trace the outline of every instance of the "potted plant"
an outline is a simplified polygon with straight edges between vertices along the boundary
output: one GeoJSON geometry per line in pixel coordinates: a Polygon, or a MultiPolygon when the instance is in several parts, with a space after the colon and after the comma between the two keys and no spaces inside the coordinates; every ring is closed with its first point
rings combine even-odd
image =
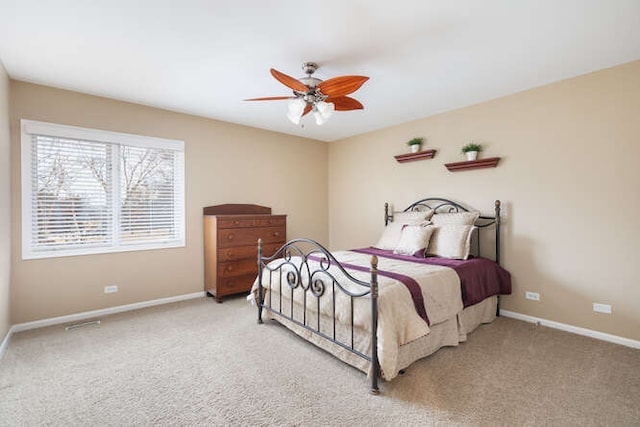
{"type": "Polygon", "coordinates": [[[468,161],[472,161],[477,159],[478,152],[482,151],[482,147],[479,144],[475,143],[470,143],[462,147],[461,152],[466,155],[468,161]]]}
{"type": "Polygon", "coordinates": [[[415,153],[419,151],[421,146],[423,142],[423,138],[421,137],[417,137],[408,141],[407,144],[410,147],[411,153],[415,153]]]}

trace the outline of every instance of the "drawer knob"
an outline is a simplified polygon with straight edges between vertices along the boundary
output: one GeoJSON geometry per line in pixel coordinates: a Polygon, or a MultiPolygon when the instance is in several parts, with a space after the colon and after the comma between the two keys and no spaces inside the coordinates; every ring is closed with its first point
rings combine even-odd
{"type": "Polygon", "coordinates": [[[274,237],[278,237],[280,233],[278,232],[274,232],[273,235],[274,237]]]}
{"type": "Polygon", "coordinates": [[[233,223],[234,225],[238,225],[239,223],[239,221],[238,220],[234,220],[233,223]]]}
{"type": "Polygon", "coordinates": [[[233,234],[229,234],[231,235],[228,235],[227,239],[230,240],[234,239],[233,238],[233,234]]]}

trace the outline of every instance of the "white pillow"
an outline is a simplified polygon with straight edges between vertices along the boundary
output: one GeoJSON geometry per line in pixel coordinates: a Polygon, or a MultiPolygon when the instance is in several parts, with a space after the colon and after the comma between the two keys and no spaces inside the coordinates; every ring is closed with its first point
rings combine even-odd
{"type": "Polygon", "coordinates": [[[416,222],[421,222],[430,219],[433,214],[433,210],[429,209],[429,210],[418,211],[396,212],[394,214],[393,222],[407,223],[416,222]]]}
{"type": "Polygon", "coordinates": [[[394,220],[387,225],[384,229],[382,235],[377,243],[374,247],[386,250],[394,250],[400,239],[402,231],[402,227],[405,225],[417,225],[422,223],[429,218],[433,213],[432,209],[425,211],[398,212],[394,213],[394,220]]]}
{"type": "Polygon", "coordinates": [[[428,225],[405,225],[402,229],[400,239],[393,252],[395,254],[409,255],[413,256],[416,252],[421,251],[421,256],[429,245],[429,241],[435,227],[428,225]]]}
{"type": "Polygon", "coordinates": [[[437,213],[432,216],[431,220],[434,225],[456,224],[459,225],[474,225],[480,214],[480,213],[476,211],[474,212],[465,212],[443,213],[437,213]]]}
{"type": "Polygon", "coordinates": [[[466,260],[469,255],[471,244],[471,237],[475,228],[471,225],[446,224],[436,226],[432,236],[427,250],[427,254],[445,258],[466,260]]]}

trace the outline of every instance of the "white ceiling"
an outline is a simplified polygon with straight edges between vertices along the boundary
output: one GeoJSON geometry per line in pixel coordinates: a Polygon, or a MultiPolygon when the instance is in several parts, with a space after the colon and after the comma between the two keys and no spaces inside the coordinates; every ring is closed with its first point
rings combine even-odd
{"type": "Polygon", "coordinates": [[[640,0],[315,0],[100,0],[0,0],[0,59],[12,78],[317,139],[331,141],[394,125],[640,58],[640,0]],[[304,127],[296,127],[286,119],[286,101],[244,102],[245,98],[291,94],[289,90],[270,76],[271,67],[295,77],[303,77],[301,63],[313,60],[321,65],[315,76],[324,79],[340,75],[364,74],[371,79],[353,95],[365,105],[365,111],[337,112],[324,126],[316,126],[311,116],[303,120],[304,127]]]}

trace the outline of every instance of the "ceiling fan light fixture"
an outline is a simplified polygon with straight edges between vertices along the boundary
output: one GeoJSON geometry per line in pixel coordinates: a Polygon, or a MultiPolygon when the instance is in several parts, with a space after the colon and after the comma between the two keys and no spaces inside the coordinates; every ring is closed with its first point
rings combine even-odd
{"type": "Polygon", "coordinates": [[[292,112],[288,112],[286,116],[294,125],[300,125],[301,120],[301,116],[296,115],[291,113],[292,112]]]}
{"type": "Polygon", "coordinates": [[[299,98],[295,98],[290,100],[288,104],[288,110],[287,117],[294,125],[299,125],[306,105],[306,103],[303,99],[299,98]]]}
{"type": "Polygon", "coordinates": [[[318,111],[314,111],[313,113],[315,118],[316,124],[319,126],[323,125],[326,121],[318,111]]]}
{"type": "Polygon", "coordinates": [[[328,103],[324,101],[321,101],[316,103],[316,107],[319,112],[327,119],[332,116],[332,115],[335,110],[335,105],[332,103],[328,103]]]}
{"type": "Polygon", "coordinates": [[[314,105],[313,110],[316,123],[319,126],[325,123],[332,115],[334,111],[335,107],[333,103],[328,103],[323,101],[319,101],[314,105]]]}

